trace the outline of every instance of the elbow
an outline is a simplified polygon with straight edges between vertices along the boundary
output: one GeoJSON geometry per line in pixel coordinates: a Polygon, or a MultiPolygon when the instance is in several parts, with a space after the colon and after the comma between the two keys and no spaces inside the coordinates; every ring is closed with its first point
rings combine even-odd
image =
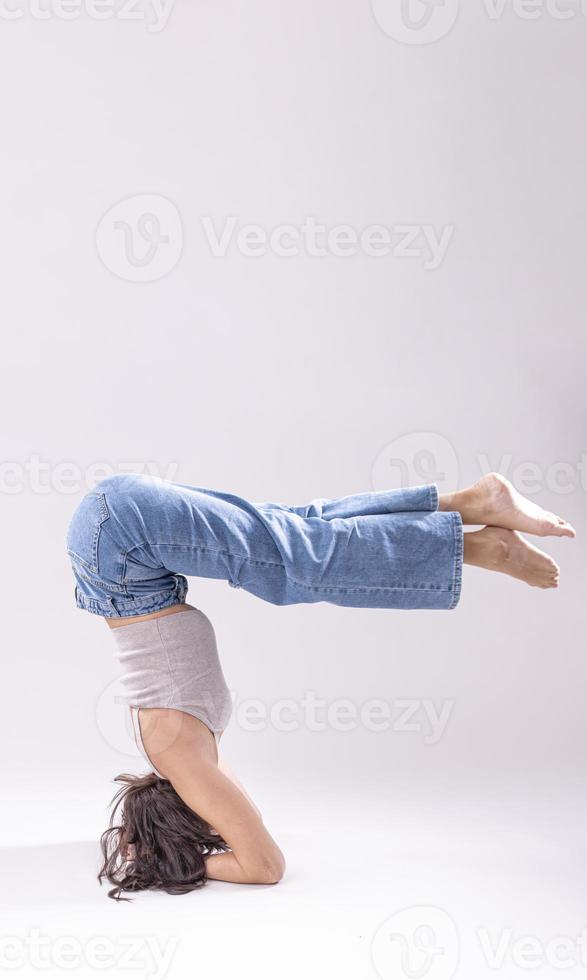
{"type": "Polygon", "coordinates": [[[252,868],[249,877],[249,883],[256,884],[276,884],[281,881],[285,873],[285,861],[282,855],[262,862],[253,869],[252,868]]]}
{"type": "Polygon", "coordinates": [[[273,885],[277,884],[282,880],[284,873],[284,869],[276,867],[262,869],[255,877],[255,883],[260,884],[273,885]]]}
{"type": "Polygon", "coordinates": [[[278,884],[284,876],[285,872],[285,861],[282,859],[273,863],[272,863],[268,869],[265,883],[270,884],[278,884]]]}

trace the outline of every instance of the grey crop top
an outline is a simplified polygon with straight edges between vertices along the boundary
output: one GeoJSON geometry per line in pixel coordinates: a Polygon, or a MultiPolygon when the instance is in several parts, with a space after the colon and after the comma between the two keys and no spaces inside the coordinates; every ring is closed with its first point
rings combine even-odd
{"type": "Polygon", "coordinates": [[[116,649],[115,656],[122,669],[121,680],[124,691],[124,702],[130,707],[134,733],[137,746],[150,767],[156,771],[146,753],[142,740],[137,708],[142,707],[164,707],[178,709],[194,716],[204,723],[214,735],[217,741],[227,725],[232,712],[232,701],[222,670],[218,654],[214,630],[210,621],[200,609],[191,609],[111,629],[116,649]]]}

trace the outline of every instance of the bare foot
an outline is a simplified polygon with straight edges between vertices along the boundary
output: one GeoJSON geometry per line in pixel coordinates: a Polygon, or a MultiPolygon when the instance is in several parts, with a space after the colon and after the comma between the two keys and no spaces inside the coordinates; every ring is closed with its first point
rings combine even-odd
{"type": "Polygon", "coordinates": [[[441,495],[440,510],[458,510],[465,524],[480,524],[520,531],[539,536],[559,536],[576,537],[576,532],[571,525],[556,515],[543,509],[519,493],[505,477],[496,473],[491,473],[482,478],[470,488],[453,494],[441,495]]]}
{"type": "Polygon", "coordinates": [[[487,527],[480,531],[465,533],[464,538],[464,559],[465,563],[508,574],[527,583],[528,585],[544,589],[557,588],[559,583],[559,567],[552,558],[532,545],[515,531],[496,527],[487,527]]]}

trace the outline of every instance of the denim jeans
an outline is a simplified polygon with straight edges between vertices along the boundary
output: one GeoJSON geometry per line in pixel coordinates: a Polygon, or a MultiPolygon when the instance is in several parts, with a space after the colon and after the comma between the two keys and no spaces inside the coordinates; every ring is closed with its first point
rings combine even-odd
{"type": "Polygon", "coordinates": [[[115,475],[102,481],[81,499],[69,526],[66,545],[76,581],[76,606],[103,617],[129,617],[154,612],[186,600],[188,576],[222,579],[276,605],[325,601],[342,606],[407,609],[453,609],[460,599],[463,550],[462,522],[459,513],[438,511],[438,491],[435,485],[356,494],[332,500],[319,498],[303,506],[251,502],[236,495],[140,475],[115,475]]]}

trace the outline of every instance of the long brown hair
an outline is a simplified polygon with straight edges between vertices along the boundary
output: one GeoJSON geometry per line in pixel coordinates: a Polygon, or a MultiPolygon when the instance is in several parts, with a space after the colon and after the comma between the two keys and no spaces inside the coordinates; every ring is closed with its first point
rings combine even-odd
{"type": "Polygon", "coordinates": [[[122,784],[111,801],[112,810],[108,829],[101,835],[100,844],[104,862],[97,877],[101,884],[104,878],[113,886],[108,893],[111,899],[128,901],[121,892],[134,892],[147,889],[159,889],[171,894],[183,894],[201,887],[207,881],[204,857],[216,851],[225,851],[229,849],[225,841],[180,798],[169,781],[152,772],[139,776],[120,773],[114,781],[122,784]]]}

